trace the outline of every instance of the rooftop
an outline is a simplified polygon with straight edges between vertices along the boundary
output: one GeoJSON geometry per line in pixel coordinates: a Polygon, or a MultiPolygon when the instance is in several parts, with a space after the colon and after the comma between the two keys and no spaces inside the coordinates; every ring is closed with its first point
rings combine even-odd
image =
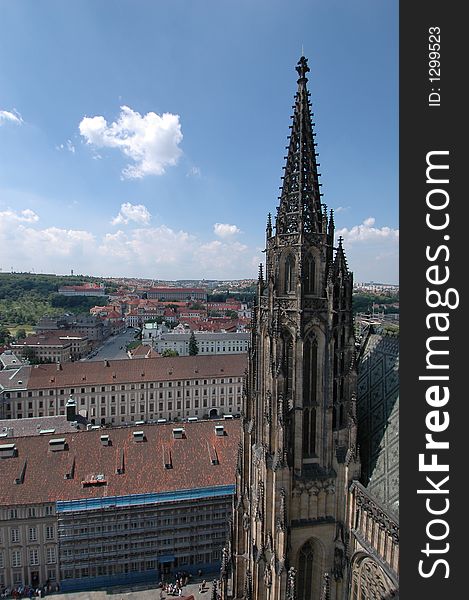
{"type": "Polygon", "coordinates": [[[86,424],[82,416],[76,415],[76,421],[67,421],[66,415],[54,416],[14,419],[6,419],[0,420],[0,444],[8,442],[12,438],[37,435],[44,431],[52,430],[57,433],[75,432],[80,426],[84,427],[86,424]],[[75,423],[78,425],[71,425],[75,423]]]}
{"type": "Polygon", "coordinates": [[[173,423],[62,433],[58,441],[56,435],[41,435],[28,437],[8,438],[8,445],[14,443],[15,451],[6,450],[8,456],[0,459],[0,505],[19,505],[123,495],[170,492],[215,486],[234,485],[240,424],[239,420],[184,422],[184,436],[175,437],[173,423]],[[215,429],[216,425],[224,427],[224,435],[217,435],[215,429]],[[133,436],[137,430],[144,435],[133,436]]]}
{"type": "Polygon", "coordinates": [[[146,381],[171,381],[185,379],[220,377],[242,377],[247,366],[247,359],[245,354],[238,355],[219,355],[148,358],[138,358],[131,361],[127,359],[103,361],[94,361],[67,363],[63,363],[59,366],[51,364],[43,364],[26,367],[30,370],[28,388],[35,389],[100,384],[142,383],[146,381]]]}

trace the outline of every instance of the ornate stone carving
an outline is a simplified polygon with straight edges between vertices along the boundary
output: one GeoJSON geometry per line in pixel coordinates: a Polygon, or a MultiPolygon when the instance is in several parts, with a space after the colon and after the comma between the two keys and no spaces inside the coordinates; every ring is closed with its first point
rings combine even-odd
{"type": "Polygon", "coordinates": [[[286,528],[286,493],[284,488],[282,487],[280,491],[280,502],[279,515],[277,516],[276,525],[277,531],[283,532],[286,528]]]}
{"type": "Polygon", "coordinates": [[[270,425],[272,421],[272,395],[270,391],[267,391],[266,396],[265,408],[264,417],[267,423],[270,425]]]}
{"type": "Polygon", "coordinates": [[[264,583],[267,588],[270,588],[272,584],[272,575],[271,568],[269,564],[268,563],[265,567],[264,574],[264,583]]]}
{"type": "Polygon", "coordinates": [[[222,550],[222,555],[220,572],[221,578],[226,580],[228,578],[229,556],[228,549],[224,546],[222,550]]]}
{"type": "Polygon", "coordinates": [[[387,532],[392,538],[395,543],[399,543],[399,526],[391,517],[387,515],[381,507],[367,495],[356,485],[353,487],[356,500],[356,505],[367,513],[372,520],[377,523],[379,527],[387,532]]]}
{"type": "Polygon", "coordinates": [[[321,593],[321,600],[329,600],[330,598],[330,577],[329,573],[325,572],[323,576],[323,579],[321,593]]]}
{"type": "Polygon", "coordinates": [[[286,566],[286,558],[284,555],[276,564],[276,573],[279,577],[285,570],[286,566]]]}
{"type": "Polygon", "coordinates": [[[284,403],[284,397],[281,391],[278,395],[277,404],[277,416],[279,424],[282,426],[284,425],[284,417],[285,419],[284,410],[285,412],[284,403]]]}
{"type": "Polygon", "coordinates": [[[286,600],[297,600],[296,587],[296,570],[293,566],[288,571],[287,583],[287,587],[286,600]]]}
{"type": "Polygon", "coordinates": [[[240,440],[238,444],[237,464],[237,473],[240,475],[242,471],[243,457],[243,450],[242,443],[240,440]]]}

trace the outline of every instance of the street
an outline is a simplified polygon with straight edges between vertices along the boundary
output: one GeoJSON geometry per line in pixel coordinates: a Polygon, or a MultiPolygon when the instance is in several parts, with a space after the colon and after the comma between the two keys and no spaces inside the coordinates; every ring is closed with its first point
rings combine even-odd
{"type": "Polygon", "coordinates": [[[86,360],[95,361],[109,359],[107,360],[124,359],[128,358],[125,348],[128,343],[135,341],[137,333],[134,327],[126,329],[123,333],[117,335],[111,336],[106,340],[104,341],[103,345],[94,350],[95,355],[89,358],[81,359],[86,360]]]}

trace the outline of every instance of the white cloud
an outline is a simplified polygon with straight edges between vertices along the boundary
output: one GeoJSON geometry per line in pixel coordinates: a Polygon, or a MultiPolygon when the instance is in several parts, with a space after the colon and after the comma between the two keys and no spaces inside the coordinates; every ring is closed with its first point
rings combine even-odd
{"type": "Polygon", "coordinates": [[[112,225],[127,224],[131,221],[142,224],[148,224],[151,218],[151,214],[145,206],[141,204],[135,205],[130,204],[132,203],[123,203],[118,214],[111,222],[112,225]]]}
{"type": "Polygon", "coordinates": [[[340,206],[336,208],[333,210],[337,213],[345,212],[349,210],[352,207],[348,206],[344,207],[342,206],[340,206]]]}
{"type": "Polygon", "coordinates": [[[4,211],[0,211],[0,223],[17,222],[15,223],[22,222],[31,223],[39,221],[39,216],[35,212],[30,209],[27,209],[19,211],[18,212],[8,208],[8,209],[4,211]]]}
{"type": "Polygon", "coordinates": [[[67,140],[65,144],[63,144],[63,143],[58,146],[56,146],[56,149],[61,151],[63,150],[67,150],[72,153],[74,154],[76,150],[71,140],[67,140]]]}
{"type": "Polygon", "coordinates": [[[232,240],[204,240],[184,230],[175,230],[165,225],[139,227],[96,235],[89,231],[51,227],[41,228],[38,223],[39,217],[30,209],[15,211],[8,209],[0,213],[0,246],[3,250],[0,262],[0,268],[41,272],[68,273],[73,268],[75,272],[101,275],[150,277],[168,279],[205,277],[222,279],[255,277],[260,257],[256,249],[232,240]]]}
{"type": "Polygon", "coordinates": [[[367,217],[360,225],[356,225],[350,228],[343,228],[336,231],[336,237],[342,236],[344,240],[344,246],[350,268],[354,273],[356,281],[376,281],[386,283],[397,283],[399,279],[398,267],[399,251],[399,230],[387,226],[375,227],[376,219],[373,217],[367,217]]]}
{"type": "Polygon", "coordinates": [[[399,236],[399,230],[384,226],[385,227],[378,228],[374,227],[376,221],[374,217],[368,217],[359,225],[354,226],[350,229],[344,228],[337,230],[336,235],[343,237],[345,242],[352,244],[359,242],[365,242],[389,239],[390,240],[398,240],[399,236]]]}
{"type": "Polygon", "coordinates": [[[169,113],[165,113],[161,116],[153,112],[142,115],[126,106],[121,106],[121,111],[118,120],[109,125],[103,116],[84,117],[79,125],[80,134],[85,138],[86,143],[97,148],[118,148],[135,163],[126,166],[122,172],[123,178],[141,178],[147,175],[163,175],[166,166],[175,166],[182,152],[179,146],[183,138],[179,116],[169,113]]]}
{"type": "Polygon", "coordinates": [[[201,171],[199,167],[194,166],[190,168],[186,175],[188,176],[186,177],[194,177],[199,178],[201,175],[201,171]]]}
{"type": "Polygon", "coordinates": [[[11,122],[19,125],[23,123],[23,120],[20,114],[14,109],[12,110],[14,111],[0,110],[0,127],[3,123],[7,122],[11,122]]]}
{"type": "Polygon", "coordinates": [[[219,237],[225,239],[237,234],[242,231],[235,225],[216,223],[214,225],[214,234],[219,237]]]}

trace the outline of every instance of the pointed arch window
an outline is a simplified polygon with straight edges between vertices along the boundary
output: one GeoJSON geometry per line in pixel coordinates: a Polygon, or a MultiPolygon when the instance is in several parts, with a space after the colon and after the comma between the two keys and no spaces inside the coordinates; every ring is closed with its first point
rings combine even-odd
{"type": "Polygon", "coordinates": [[[285,293],[290,293],[294,292],[294,283],[295,275],[294,277],[295,266],[295,262],[293,256],[288,255],[285,261],[285,276],[284,280],[285,284],[285,293]]]}
{"type": "Polygon", "coordinates": [[[303,409],[303,457],[308,458],[316,456],[316,408],[312,407],[307,407],[303,409]]]}
{"type": "Polygon", "coordinates": [[[313,337],[309,336],[304,343],[303,368],[303,406],[313,406],[316,404],[317,394],[318,366],[317,355],[318,351],[317,346],[317,340],[313,337]]]}
{"type": "Polygon", "coordinates": [[[299,553],[298,574],[298,600],[311,600],[313,592],[313,580],[314,552],[313,543],[310,541],[303,545],[299,553]]]}
{"type": "Polygon", "coordinates": [[[304,265],[303,271],[304,285],[304,290],[305,294],[314,294],[315,290],[316,265],[316,261],[312,255],[308,255],[305,260],[304,265]]]}
{"type": "Polygon", "coordinates": [[[316,446],[316,411],[317,389],[318,374],[317,347],[317,343],[316,339],[310,336],[304,343],[303,370],[303,457],[310,457],[315,456],[316,446]]]}

